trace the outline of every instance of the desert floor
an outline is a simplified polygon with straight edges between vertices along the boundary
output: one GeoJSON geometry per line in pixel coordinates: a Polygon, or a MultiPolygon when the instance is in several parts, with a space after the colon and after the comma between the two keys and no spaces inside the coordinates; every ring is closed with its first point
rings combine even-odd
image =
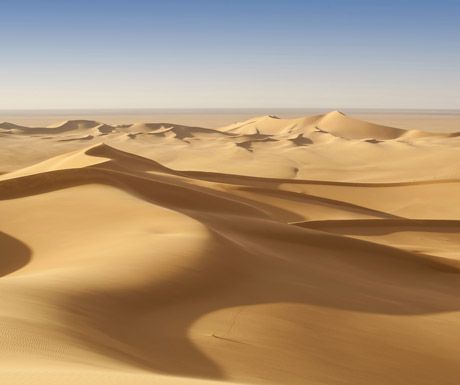
{"type": "Polygon", "coordinates": [[[207,124],[200,124],[200,116],[183,117],[174,123],[126,123],[127,116],[104,120],[80,119],[51,124],[48,117],[23,117],[0,124],[0,384],[67,384],[162,384],[401,385],[459,385],[460,373],[460,116],[400,115],[349,116],[337,111],[301,118],[256,117],[227,125],[229,117],[208,117],[207,124]]]}

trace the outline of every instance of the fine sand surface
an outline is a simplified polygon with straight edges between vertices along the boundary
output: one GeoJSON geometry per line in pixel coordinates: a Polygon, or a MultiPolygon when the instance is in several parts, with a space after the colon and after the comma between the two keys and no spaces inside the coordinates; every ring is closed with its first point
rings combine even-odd
{"type": "Polygon", "coordinates": [[[437,130],[405,129],[365,122],[335,111],[291,120],[265,115],[214,129],[174,123],[138,123],[117,125],[88,120],[72,120],[43,127],[28,127],[12,123],[0,123],[0,384],[130,384],[433,385],[456,385],[460,384],[460,130],[441,133],[437,130]]]}

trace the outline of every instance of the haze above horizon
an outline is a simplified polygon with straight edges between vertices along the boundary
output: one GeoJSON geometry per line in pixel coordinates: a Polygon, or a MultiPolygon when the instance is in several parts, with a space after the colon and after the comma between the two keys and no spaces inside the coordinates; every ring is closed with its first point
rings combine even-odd
{"type": "Polygon", "coordinates": [[[259,1],[158,1],[137,0],[131,1],[83,0],[76,2],[22,0],[0,4],[0,39],[2,58],[0,69],[0,106],[1,110],[34,109],[119,109],[148,108],[171,109],[256,108],[261,109],[303,108],[324,109],[327,105],[340,109],[360,108],[453,110],[460,109],[460,3],[456,1],[402,1],[398,2],[353,0],[349,1],[259,1]]]}

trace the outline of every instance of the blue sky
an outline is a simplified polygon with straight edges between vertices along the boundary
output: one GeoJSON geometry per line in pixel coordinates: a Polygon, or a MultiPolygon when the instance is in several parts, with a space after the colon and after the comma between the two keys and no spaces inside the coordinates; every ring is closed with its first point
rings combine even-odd
{"type": "Polygon", "coordinates": [[[0,109],[55,108],[206,108],[239,107],[424,108],[460,108],[460,1],[392,0],[383,1],[365,0],[280,1],[238,0],[228,1],[182,0],[156,1],[58,0],[0,0],[0,109]]]}

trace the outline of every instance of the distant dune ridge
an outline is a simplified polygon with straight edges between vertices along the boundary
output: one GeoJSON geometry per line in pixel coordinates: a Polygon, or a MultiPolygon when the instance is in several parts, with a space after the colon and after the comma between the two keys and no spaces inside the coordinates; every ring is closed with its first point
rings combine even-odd
{"type": "Polygon", "coordinates": [[[406,130],[369,123],[347,116],[337,110],[326,114],[292,119],[282,119],[268,115],[214,129],[168,123],[142,123],[111,125],[89,120],[73,120],[45,127],[25,127],[6,122],[0,124],[1,149],[0,158],[0,172],[7,172],[28,166],[56,155],[100,143],[156,160],[175,169],[218,172],[281,178],[366,181],[370,182],[392,180],[444,178],[460,177],[456,163],[458,155],[458,134],[454,132],[444,133],[421,131],[416,129],[406,130]],[[27,147],[26,155],[15,150],[27,147]],[[208,156],[198,156],[204,151],[208,156]]]}
{"type": "Polygon", "coordinates": [[[460,384],[460,134],[409,130],[373,124],[334,111],[326,114],[293,119],[264,116],[214,129],[168,123],[142,123],[111,125],[89,120],[73,120],[46,127],[28,127],[0,122],[0,382],[4,384],[198,384],[451,385],[460,384]]]}

